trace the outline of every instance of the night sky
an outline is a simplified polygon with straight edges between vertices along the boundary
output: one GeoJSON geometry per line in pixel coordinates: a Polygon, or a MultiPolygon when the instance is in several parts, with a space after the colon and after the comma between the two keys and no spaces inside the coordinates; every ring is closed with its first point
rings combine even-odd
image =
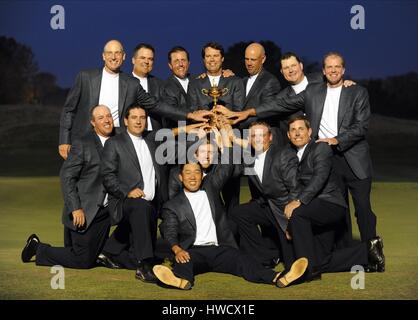
{"type": "Polygon", "coordinates": [[[128,56],[122,69],[131,72],[131,50],[140,42],[147,42],[153,45],[157,51],[153,74],[165,79],[169,74],[166,54],[173,45],[181,45],[187,48],[191,54],[191,73],[199,73],[203,70],[200,54],[201,46],[211,40],[219,42],[226,48],[237,42],[255,40],[272,40],[285,51],[293,51],[310,61],[321,61],[323,54],[329,51],[339,51],[346,57],[346,72],[354,79],[383,77],[403,74],[410,71],[418,72],[418,1],[117,1],[0,1],[0,35],[11,37],[32,48],[40,70],[55,74],[60,86],[71,87],[76,74],[82,69],[102,66],[101,53],[105,42],[113,38],[122,41],[128,56]],[[51,15],[50,10],[54,4],[61,4],[65,10],[65,30],[53,30],[50,26],[51,15]],[[361,4],[365,10],[365,30],[353,30],[349,24],[354,14],[350,13],[351,6],[361,4]]]}

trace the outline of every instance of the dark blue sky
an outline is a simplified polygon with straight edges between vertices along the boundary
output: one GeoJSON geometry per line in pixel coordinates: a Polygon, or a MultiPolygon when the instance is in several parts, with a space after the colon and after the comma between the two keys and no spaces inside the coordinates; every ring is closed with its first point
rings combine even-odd
{"type": "Polygon", "coordinates": [[[285,51],[293,51],[312,61],[320,61],[324,53],[331,51],[339,51],[346,57],[347,73],[354,79],[403,74],[410,71],[418,71],[418,1],[224,1],[35,1],[0,1],[0,34],[12,37],[32,48],[40,69],[55,74],[60,85],[70,87],[78,70],[102,65],[101,54],[104,43],[113,38],[121,40],[128,54],[124,67],[124,71],[131,71],[131,51],[138,42],[148,42],[156,48],[155,75],[166,78],[168,73],[166,53],[172,46],[180,44],[191,52],[192,73],[202,72],[200,53],[202,45],[210,40],[218,41],[226,48],[239,41],[260,40],[272,40],[285,51]],[[65,7],[65,30],[52,30],[50,26],[50,9],[56,3],[65,7]],[[350,26],[351,15],[350,10],[354,4],[361,4],[365,10],[365,30],[353,30],[350,26]]]}

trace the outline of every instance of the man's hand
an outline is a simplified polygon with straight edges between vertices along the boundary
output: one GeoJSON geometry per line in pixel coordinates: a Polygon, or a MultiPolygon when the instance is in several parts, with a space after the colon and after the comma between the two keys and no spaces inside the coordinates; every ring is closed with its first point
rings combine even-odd
{"type": "Polygon", "coordinates": [[[73,225],[78,228],[81,228],[85,223],[85,215],[83,209],[77,209],[72,212],[73,220],[73,225]]]}
{"type": "Polygon", "coordinates": [[[297,208],[301,205],[301,202],[297,200],[293,200],[290,202],[285,206],[284,213],[287,219],[290,219],[293,213],[293,210],[297,208]]]}
{"type": "Polygon", "coordinates": [[[196,110],[196,111],[188,113],[187,115],[187,119],[193,120],[197,122],[208,122],[212,114],[212,112],[207,110],[196,110]]]}
{"type": "Polygon", "coordinates": [[[69,144],[61,144],[58,149],[59,151],[60,156],[65,160],[66,160],[70,151],[71,147],[71,145],[69,144]]]}
{"type": "Polygon", "coordinates": [[[230,77],[235,76],[235,75],[233,71],[229,69],[224,69],[226,70],[222,70],[222,75],[225,79],[226,78],[230,77]]]}
{"type": "Polygon", "coordinates": [[[235,113],[226,107],[222,105],[217,105],[213,107],[212,112],[220,114],[226,117],[230,116],[234,114],[235,113]]]}
{"type": "Polygon", "coordinates": [[[136,188],[132,190],[128,193],[127,197],[130,198],[140,198],[145,197],[145,195],[143,191],[144,190],[138,189],[140,188],[136,188]]]}
{"type": "Polygon", "coordinates": [[[174,245],[172,248],[172,252],[173,251],[175,255],[175,259],[177,263],[186,263],[190,261],[190,256],[188,252],[183,249],[179,246],[178,245],[174,245]]]}
{"type": "Polygon", "coordinates": [[[327,144],[331,146],[334,145],[338,145],[339,143],[339,142],[335,137],[333,138],[327,138],[319,139],[314,142],[318,143],[322,142],[329,143],[327,144]]]}
{"type": "Polygon", "coordinates": [[[345,87],[349,87],[357,84],[355,83],[357,82],[355,82],[351,80],[344,80],[343,82],[343,86],[345,87]]]}

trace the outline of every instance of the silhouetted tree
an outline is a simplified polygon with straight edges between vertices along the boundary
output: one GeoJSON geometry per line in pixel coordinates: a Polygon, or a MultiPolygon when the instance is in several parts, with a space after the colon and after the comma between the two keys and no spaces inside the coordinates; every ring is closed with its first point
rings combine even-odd
{"type": "Polygon", "coordinates": [[[28,47],[15,41],[15,39],[1,36],[0,41],[0,104],[11,104],[31,101],[31,87],[33,82],[33,78],[37,71],[37,67],[32,50],[28,47]]]}

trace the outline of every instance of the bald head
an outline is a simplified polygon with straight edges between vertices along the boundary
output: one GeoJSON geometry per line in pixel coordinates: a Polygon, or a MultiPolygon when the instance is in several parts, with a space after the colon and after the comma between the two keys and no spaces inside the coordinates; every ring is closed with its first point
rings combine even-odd
{"type": "Polygon", "coordinates": [[[105,63],[105,70],[110,73],[117,73],[119,72],[124,60],[125,60],[125,53],[122,44],[117,40],[110,40],[105,44],[103,52],[103,60],[105,63]]]}
{"type": "Polygon", "coordinates": [[[246,48],[245,53],[245,64],[248,72],[250,76],[252,76],[258,74],[261,70],[266,59],[264,47],[261,44],[257,43],[252,43],[246,48]]]}

